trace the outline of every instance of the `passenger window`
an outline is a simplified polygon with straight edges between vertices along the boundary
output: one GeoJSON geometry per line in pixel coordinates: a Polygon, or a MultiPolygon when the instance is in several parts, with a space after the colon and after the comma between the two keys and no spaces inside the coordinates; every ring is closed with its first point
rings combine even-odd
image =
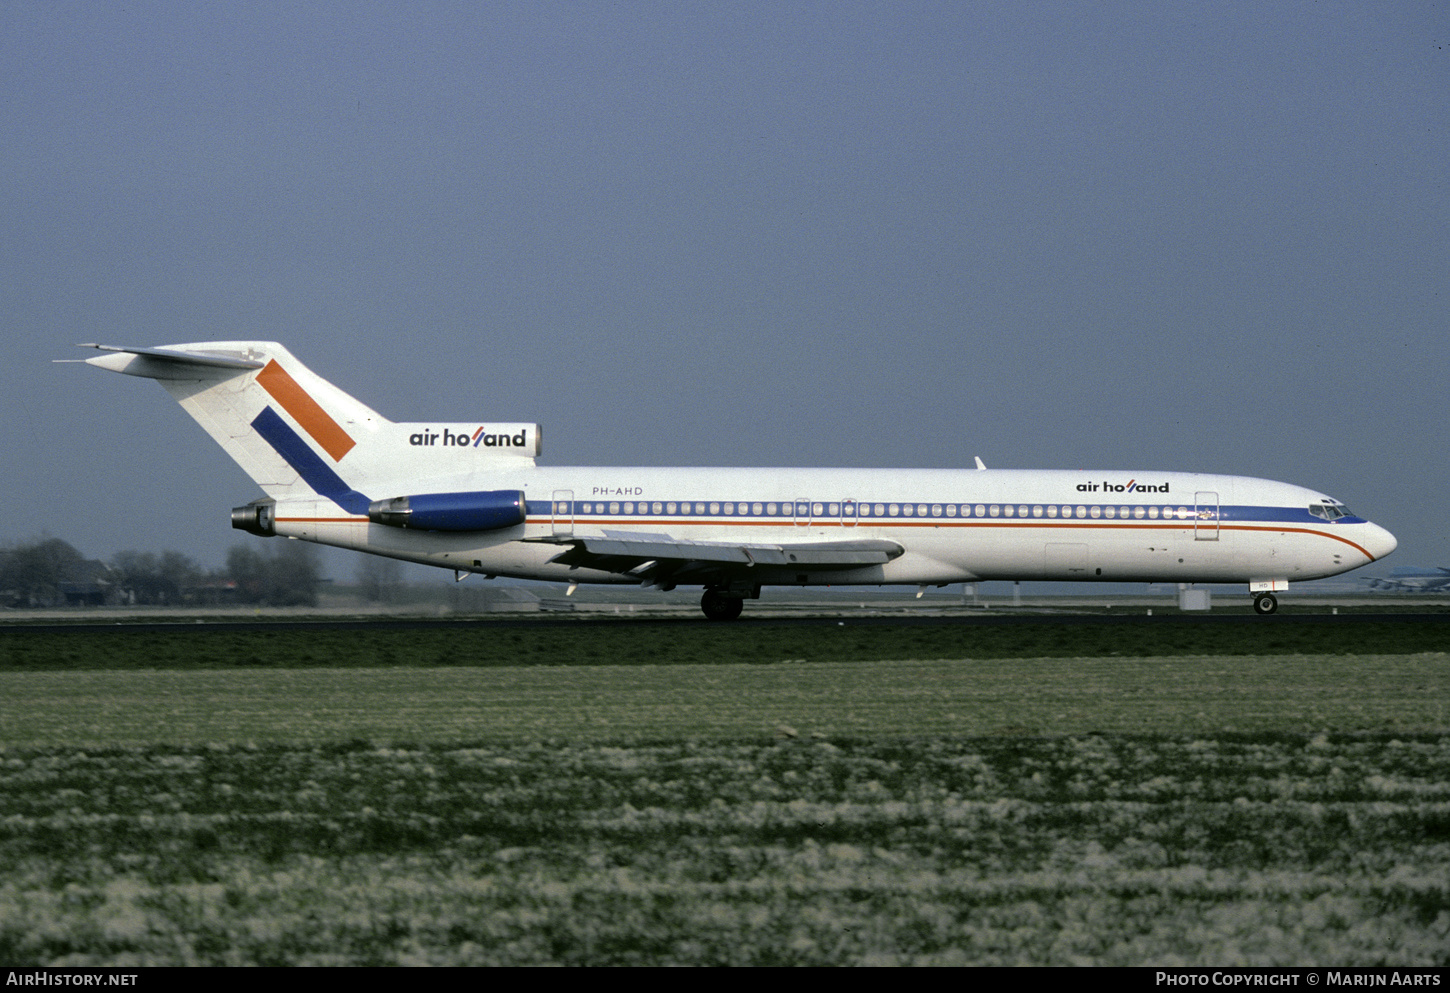
{"type": "Polygon", "coordinates": [[[946,505],[945,510],[946,516],[951,517],[955,517],[957,514],[957,505],[946,505]]]}

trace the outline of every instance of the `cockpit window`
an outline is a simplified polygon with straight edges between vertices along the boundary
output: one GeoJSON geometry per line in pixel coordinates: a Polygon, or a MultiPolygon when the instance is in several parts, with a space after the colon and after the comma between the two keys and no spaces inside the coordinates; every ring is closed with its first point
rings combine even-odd
{"type": "Polygon", "coordinates": [[[1351,516],[1351,512],[1342,504],[1311,504],[1308,509],[1311,514],[1327,521],[1333,521],[1344,517],[1351,516]]]}

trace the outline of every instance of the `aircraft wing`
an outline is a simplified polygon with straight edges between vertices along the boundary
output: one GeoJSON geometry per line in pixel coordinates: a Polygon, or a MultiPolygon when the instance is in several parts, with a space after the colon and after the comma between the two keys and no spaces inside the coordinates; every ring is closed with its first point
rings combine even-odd
{"type": "Polygon", "coordinates": [[[668,586],[679,583],[705,583],[748,577],[748,570],[757,566],[809,569],[845,569],[886,563],[902,554],[903,547],[889,540],[869,539],[824,542],[762,543],[743,541],[693,541],[664,534],[607,531],[601,536],[550,536],[538,540],[567,546],[550,562],[637,577],[643,584],[668,586]]]}

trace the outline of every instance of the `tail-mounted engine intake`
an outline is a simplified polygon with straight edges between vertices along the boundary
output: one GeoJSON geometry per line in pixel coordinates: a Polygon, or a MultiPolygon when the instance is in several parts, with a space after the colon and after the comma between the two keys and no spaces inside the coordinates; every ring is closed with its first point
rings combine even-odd
{"type": "Polygon", "coordinates": [[[274,527],[275,517],[275,501],[270,499],[261,499],[240,507],[233,508],[231,512],[232,527],[260,536],[274,536],[276,532],[274,527]]]}
{"type": "Polygon", "coordinates": [[[521,491],[478,491],[468,492],[415,495],[374,501],[368,507],[369,520],[378,524],[417,530],[461,532],[498,530],[524,523],[527,512],[525,494],[521,491]]]}

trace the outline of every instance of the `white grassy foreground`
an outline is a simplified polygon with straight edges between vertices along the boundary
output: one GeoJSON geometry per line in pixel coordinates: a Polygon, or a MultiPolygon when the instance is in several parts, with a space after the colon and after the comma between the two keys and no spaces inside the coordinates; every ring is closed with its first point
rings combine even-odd
{"type": "Polygon", "coordinates": [[[472,747],[332,745],[0,749],[0,960],[8,964],[1075,964],[1443,965],[1450,938],[1450,736],[1382,733],[1367,735],[1107,735],[688,742],[616,746],[548,740],[472,747]]]}

